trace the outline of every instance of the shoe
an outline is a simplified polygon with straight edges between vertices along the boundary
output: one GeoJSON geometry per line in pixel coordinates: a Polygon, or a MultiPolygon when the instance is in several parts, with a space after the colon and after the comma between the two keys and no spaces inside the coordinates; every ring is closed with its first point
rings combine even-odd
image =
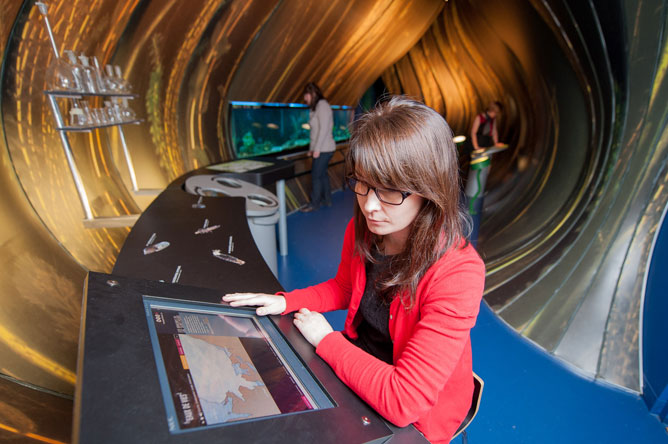
{"type": "Polygon", "coordinates": [[[323,204],[327,207],[331,207],[332,206],[332,202],[331,201],[327,201],[323,204]]]}
{"type": "Polygon", "coordinates": [[[318,207],[315,207],[309,204],[305,206],[301,208],[300,207],[300,212],[306,213],[316,211],[318,210],[318,207]]]}

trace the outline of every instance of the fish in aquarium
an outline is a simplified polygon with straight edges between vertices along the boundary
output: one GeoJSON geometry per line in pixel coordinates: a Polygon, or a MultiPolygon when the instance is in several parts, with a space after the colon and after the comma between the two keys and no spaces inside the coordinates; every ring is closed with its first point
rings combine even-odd
{"type": "MultiPolygon", "coordinates": [[[[280,152],[308,146],[310,142],[309,108],[301,104],[252,104],[239,102],[231,104],[230,120],[231,138],[237,158],[243,158],[280,152]]],[[[334,118],[333,134],[335,141],[339,142],[349,139],[350,135],[347,126],[352,119],[354,110],[348,107],[339,107],[333,106],[334,118]]]]}

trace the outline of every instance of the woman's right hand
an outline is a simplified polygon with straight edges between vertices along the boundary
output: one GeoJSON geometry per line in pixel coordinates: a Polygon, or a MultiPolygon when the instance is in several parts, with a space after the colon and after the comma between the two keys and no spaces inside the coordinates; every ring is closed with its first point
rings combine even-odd
{"type": "Polygon", "coordinates": [[[283,313],[286,309],[286,302],[285,297],[279,295],[258,293],[234,293],[232,294],[227,294],[221,299],[225,302],[228,302],[232,307],[247,306],[259,306],[256,310],[256,315],[277,315],[283,313]]]}

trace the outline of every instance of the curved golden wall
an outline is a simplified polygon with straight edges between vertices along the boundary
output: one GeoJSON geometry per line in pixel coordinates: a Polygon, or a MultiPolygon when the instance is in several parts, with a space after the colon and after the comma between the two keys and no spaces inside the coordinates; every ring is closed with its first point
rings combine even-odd
{"type": "Polygon", "coordinates": [[[586,374],[638,391],[642,389],[640,310],[653,236],[668,198],[665,193],[666,137],[665,105],[666,83],[666,42],[656,38],[666,27],[666,6],[660,2],[627,1],[622,4],[541,0],[492,2],[465,0],[447,3],[442,13],[416,46],[382,75],[391,92],[403,92],[423,98],[425,102],[442,111],[457,133],[467,133],[473,117],[489,100],[498,98],[507,105],[501,124],[503,137],[511,143],[510,151],[493,157],[479,246],[487,266],[485,301],[511,326],[549,352],[582,369],[586,374]]]}
{"type": "MultiPolygon", "coordinates": [[[[538,54],[540,50],[534,37],[540,25],[526,2],[511,1],[510,4],[498,5],[472,0],[446,3],[442,12],[416,45],[411,48],[405,56],[383,73],[382,78],[390,93],[402,93],[419,98],[444,115],[455,133],[469,137],[473,120],[491,101],[498,100],[504,104],[504,110],[499,120],[499,139],[510,144],[510,150],[495,157],[489,189],[494,189],[530,159],[553,155],[555,115],[554,93],[548,77],[541,75],[538,54]]],[[[532,174],[530,186],[540,186],[540,177],[546,174],[535,166],[525,174],[532,174]]]]}

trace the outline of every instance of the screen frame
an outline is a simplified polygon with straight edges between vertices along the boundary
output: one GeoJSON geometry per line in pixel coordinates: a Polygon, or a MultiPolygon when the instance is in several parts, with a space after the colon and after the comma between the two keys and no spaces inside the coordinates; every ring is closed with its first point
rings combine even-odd
{"type": "Polygon", "coordinates": [[[260,421],[268,419],[300,414],[330,408],[337,407],[336,403],[301,358],[293,349],[277,327],[269,317],[257,315],[253,309],[196,301],[160,297],[144,294],[142,300],[149,329],[149,334],[158,373],[158,378],[164,403],[170,433],[187,433],[212,428],[225,427],[237,424],[260,421]],[[159,342],[158,335],[153,316],[152,309],[157,307],[172,310],[180,310],[185,312],[209,314],[222,314],[251,320],[258,328],[276,354],[280,362],[286,370],[294,379],[297,386],[305,392],[309,401],[313,404],[313,408],[297,412],[282,413],[277,415],[270,415],[188,428],[180,427],[169,384],[166,366],[159,342]]]}

